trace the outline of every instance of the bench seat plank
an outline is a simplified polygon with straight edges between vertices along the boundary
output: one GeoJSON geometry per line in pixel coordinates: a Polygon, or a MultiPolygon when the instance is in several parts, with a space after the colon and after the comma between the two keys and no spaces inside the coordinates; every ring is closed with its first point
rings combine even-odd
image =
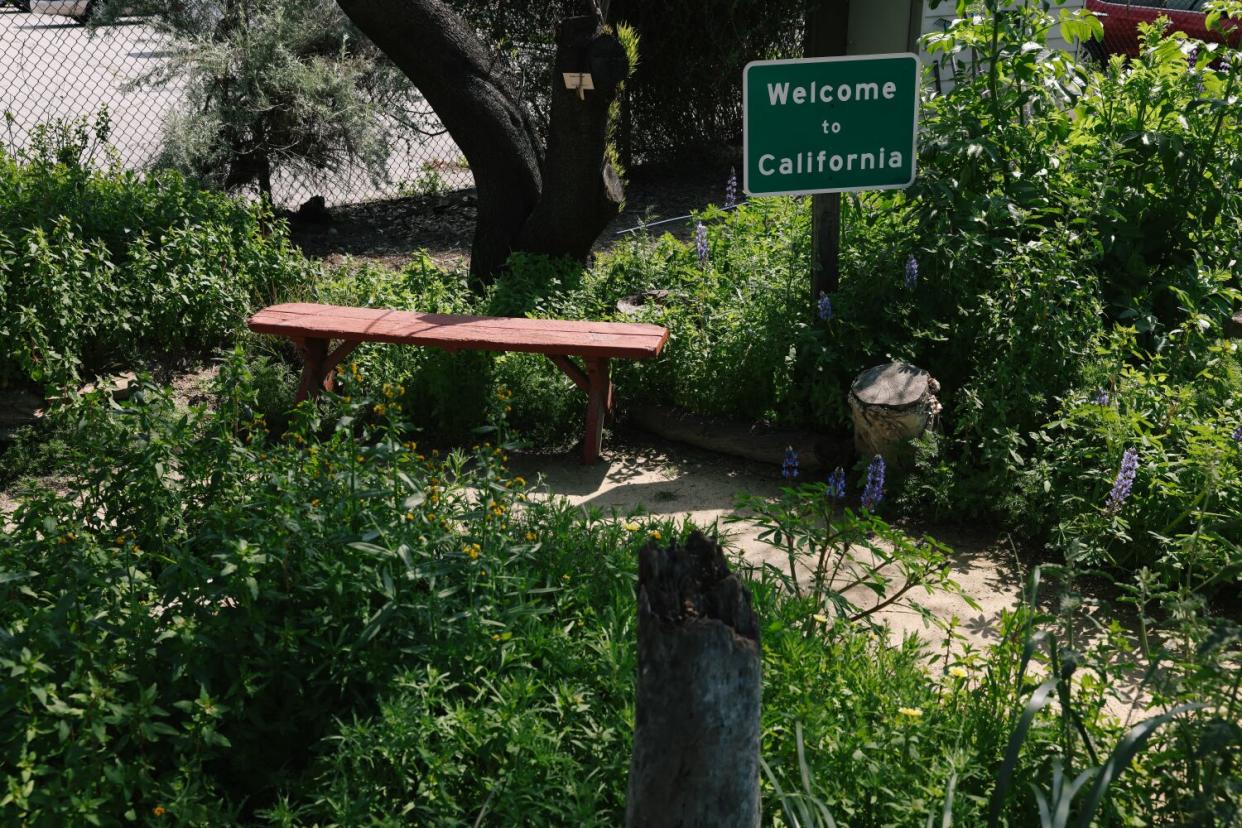
{"type": "Polygon", "coordinates": [[[372,308],[354,308],[305,303],[288,303],[267,308],[252,316],[248,326],[255,332],[297,338],[325,338],[421,345],[449,349],[515,351],[587,357],[649,358],[658,355],[668,338],[668,331],[660,326],[640,323],[621,323],[445,315],[372,308]]]}
{"type": "Polygon", "coordinates": [[[297,401],[333,388],[333,369],[360,343],[370,341],[427,346],[448,350],[518,351],[545,354],[588,396],[586,431],[582,445],[584,462],[591,463],[598,461],[604,421],[613,410],[613,389],[609,362],[613,358],[649,358],[658,355],[670,336],[666,328],[649,324],[431,314],[378,308],[347,307],[308,303],[288,303],[265,308],[249,319],[249,328],[257,333],[285,336],[295,342],[305,361],[297,401]],[[570,360],[570,356],[582,358],[582,368],[570,360]],[[334,350],[329,349],[332,340],[342,341],[334,350]]]}

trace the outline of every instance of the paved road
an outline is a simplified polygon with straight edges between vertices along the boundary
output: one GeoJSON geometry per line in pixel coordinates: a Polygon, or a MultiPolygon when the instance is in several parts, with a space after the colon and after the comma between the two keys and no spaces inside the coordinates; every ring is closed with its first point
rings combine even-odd
{"type": "MultiPolygon", "coordinates": [[[[112,123],[112,141],[126,167],[143,168],[158,154],[162,125],[167,114],[184,102],[181,87],[131,89],[131,82],[158,67],[168,53],[170,44],[139,20],[89,31],[64,18],[21,13],[8,6],[0,10],[0,112],[12,112],[16,126],[9,132],[0,119],[0,144],[17,148],[26,145],[31,127],[56,118],[92,116],[107,104],[112,123]]],[[[399,182],[415,180],[426,161],[453,162],[461,154],[446,135],[423,144],[395,141],[397,149],[389,163],[390,184],[373,185],[359,169],[326,176],[317,181],[295,181],[279,175],[274,183],[276,201],[294,206],[314,194],[324,194],[330,203],[367,200],[397,193],[399,182]]],[[[469,186],[469,173],[442,173],[452,186],[469,186]]]]}

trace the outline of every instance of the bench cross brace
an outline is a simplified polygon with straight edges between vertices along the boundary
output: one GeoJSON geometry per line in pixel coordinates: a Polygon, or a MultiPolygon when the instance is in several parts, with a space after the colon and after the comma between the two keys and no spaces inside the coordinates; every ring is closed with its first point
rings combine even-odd
{"type": "Polygon", "coordinates": [[[330,340],[323,338],[293,338],[293,342],[303,357],[304,367],[295,402],[301,402],[309,397],[318,396],[321,390],[332,391],[334,386],[333,373],[340,362],[357,348],[360,342],[355,340],[345,340],[333,350],[329,350],[330,340]]]}

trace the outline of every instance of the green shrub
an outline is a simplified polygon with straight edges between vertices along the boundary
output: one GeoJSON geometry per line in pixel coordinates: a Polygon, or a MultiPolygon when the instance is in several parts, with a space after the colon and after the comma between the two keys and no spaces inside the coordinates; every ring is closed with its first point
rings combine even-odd
{"type": "MultiPolygon", "coordinates": [[[[115,824],[165,814],[181,824],[475,823],[481,815],[501,823],[615,824],[621,817],[633,714],[635,553],[640,543],[677,537],[685,528],[650,519],[606,520],[556,499],[527,498],[528,483],[507,472],[501,400],[488,404],[496,431],[472,452],[421,453],[401,419],[397,388],[371,396],[347,369],[341,396],[297,407],[282,437],[270,433],[259,410],[261,386],[241,352],[223,365],[216,410],[178,410],[167,393],[148,385],[119,407],[96,395],[81,402],[71,445],[78,453],[64,491],[29,495],[0,545],[0,813],[6,823],[115,824]]],[[[1019,712],[1035,683],[1026,670],[1047,621],[1025,611],[1003,621],[1001,648],[938,663],[929,676],[926,650],[912,638],[894,648],[883,632],[822,616],[765,569],[749,574],[765,647],[764,751],[777,780],[797,777],[792,729],[806,731],[810,772],[843,825],[904,824],[941,810],[947,784],[957,790],[953,813],[966,825],[982,813],[1019,712]]],[[[1111,824],[1136,824],[1174,800],[1204,794],[1189,781],[1215,759],[1217,779],[1228,780],[1230,755],[1212,747],[1200,755],[1170,739],[1132,772],[1142,780],[1161,774],[1166,797],[1150,798],[1145,782],[1114,784],[1111,824]]],[[[1061,719],[1041,712],[1020,745],[1022,758],[1000,803],[1012,825],[1035,812],[1026,782],[1044,780],[1068,747],[1061,719]]],[[[1212,678],[1184,655],[1178,681],[1161,685],[1162,699],[1199,691],[1228,722],[1230,676],[1223,666],[1212,678]]],[[[1105,745],[1118,728],[1099,712],[1113,672],[1071,691],[1088,738],[1105,745]]],[[[1210,657],[1228,663],[1237,647],[1219,636],[1210,657]]],[[[1229,793],[1211,787],[1205,803],[1227,810],[1229,793]]],[[[1212,718],[1194,722],[1204,745],[1212,745],[1212,718]]],[[[823,493],[812,487],[787,502],[794,509],[823,493]]],[[[940,551],[912,546],[906,552],[934,563],[940,551]]],[[[769,814],[781,807],[773,788],[764,789],[769,814]]],[[[813,541],[814,509],[803,527],[813,541]]]]}
{"type": "Polygon", "coordinates": [[[53,391],[75,383],[86,373],[113,369],[143,353],[210,349],[235,332],[252,309],[308,278],[309,267],[292,249],[266,209],[193,188],[174,173],[148,177],[92,164],[93,141],[107,140],[106,121],[100,120],[93,140],[84,122],[52,125],[37,134],[31,148],[11,157],[0,152],[0,340],[7,344],[0,359],[0,387],[35,383],[53,391]]]}
{"type": "MultiPolygon", "coordinates": [[[[161,807],[189,824],[220,824],[275,803],[279,790],[300,790],[338,721],[363,720],[379,711],[379,691],[395,692],[414,676],[452,675],[448,700],[455,707],[471,698],[460,685],[480,667],[493,673],[496,713],[544,698],[547,724],[524,720],[534,747],[583,707],[575,694],[611,698],[626,686],[615,678],[632,672],[628,651],[584,648],[568,635],[629,595],[629,535],[614,524],[583,522],[566,505],[538,503],[514,513],[526,485],[503,472],[500,448],[428,459],[392,429],[393,400],[358,395],[325,423],[304,406],[280,443],[269,438],[246,362],[234,359],[224,367],[218,413],[177,411],[167,393],[148,386],[113,414],[100,399],[86,401],[72,444],[78,451],[73,497],[31,496],[20,509],[0,551],[4,598],[0,742],[7,776],[0,804],[8,821],[76,823],[96,816],[105,823],[161,807]],[[531,664],[558,665],[555,681],[534,681],[531,664]],[[582,567],[582,549],[599,550],[591,565],[582,567]],[[605,670],[609,651],[623,661],[605,670]]],[[[413,816],[475,811],[487,796],[479,780],[522,766],[498,732],[491,731],[458,772],[458,734],[400,771],[425,780],[409,793],[419,805],[413,816]]],[[[550,743],[548,764],[528,766],[558,793],[543,797],[549,812],[597,813],[620,786],[582,785],[578,805],[564,803],[562,780],[587,776],[563,771],[591,759],[604,730],[624,739],[623,705],[605,704],[596,723],[583,717],[581,735],[550,743]]],[[[534,789],[517,787],[491,805],[499,813],[518,813],[534,789]]],[[[601,640],[622,638],[633,619],[615,609],[617,629],[600,628],[601,640]]]]}

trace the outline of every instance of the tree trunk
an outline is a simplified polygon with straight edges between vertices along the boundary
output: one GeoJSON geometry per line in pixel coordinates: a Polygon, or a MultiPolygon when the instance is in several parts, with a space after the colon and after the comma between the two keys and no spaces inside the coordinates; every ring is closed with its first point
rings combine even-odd
{"type": "Polygon", "coordinates": [[[438,0],[337,0],[343,11],[403,72],[426,99],[471,166],[478,194],[478,215],[471,259],[471,273],[485,280],[503,266],[541,191],[541,155],[538,137],[509,81],[501,75],[497,59],[485,48],[466,21],[438,0]]]}
{"type": "Polygon", "coordinates": [[[638,595],[638,672],[635,732],[628,787],[626,824],[631,828],[754,828],[760,820],[759,767],[761,664],[758,628],[749,593],[729,571],[720,547],[695,531],[684,546],[675,543],[663,550],[650,543],[640,552],[638,595]]]}
{"type": "Polygon", "coordinates": [[[478,194],[478,215],[471,257],[471,273],[479,282],[491,281],[515,249],[584,259],[596,237],[620,209],[621,183],[605,156],[610,106],[629,70],[618,38],[598,27],[595,18],[568,18],[559,30],[546,165],[541,140],[508,79],[501,72],[499,60],[483,44],[468,23],[441,0],[337,0],[343,11],[403,72],[426,99],[471,166],[478,194]],[[581,97],[564,87],[561,71],[591,72],[595,88],[581,97]]]}
{"type": "Polygon", "coordinates": [[[624,48],[616,37],[603,31],[594,17],[574,17],[562,21],[558,33],[546,158],[541,196],[522,233],[519,244],[521,250],[586,259],[597,236],[619,212],[623,201],[623,185],[606,152],[611,107],[630,69],[624,48]],[[563,73],[590,72],[594,89],[583,94],[565,87],[563,73]]]}

